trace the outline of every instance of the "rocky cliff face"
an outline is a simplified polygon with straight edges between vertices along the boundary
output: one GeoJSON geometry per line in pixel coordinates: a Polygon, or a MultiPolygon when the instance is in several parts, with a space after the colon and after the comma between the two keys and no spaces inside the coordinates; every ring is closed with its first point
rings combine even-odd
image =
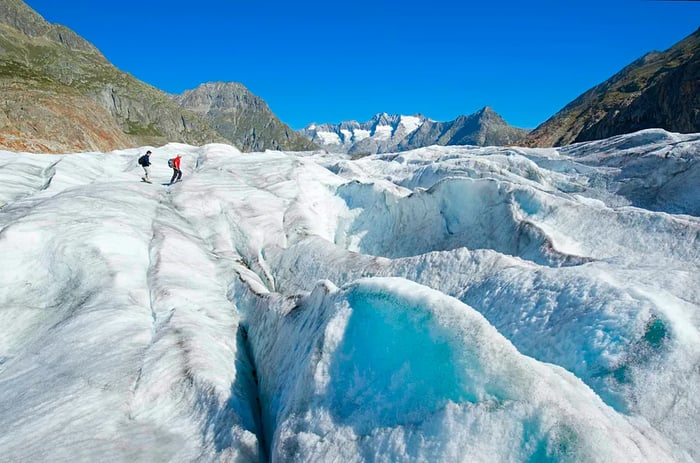
{"type": "Polygon", "coordinates": [[[354,121],[343,122],[339,124],[311,124],[299,132],[304,136],[330,151],[341,152],[352,154],[368,154],[401,151],[433,145],[477,145],[481,146],[492,145],[496,146],[512,144],[524,138],[528,131],[511,126],[489,107],[485,107],[475,113],[467,116],[461,116],[452,121],[446,122],[433,121],[419,114],[413,116],[378,114],[369,121],[362,123],[354,121]]]}
{"type": "Polygon", "coordinates": [[[204,83],[197,88],[172,97],[179,105],[200,115],[220,134],[243,151],[263,151],[267,149],[300,151],[318,149],[317,145],[301,136],[277,118],[262,99],[252,94],[242,84],[230,82],[204,83]]]}
{"type": "Polygon", "coordinates": [[[652,52],[629,65],[613,77],[583,94],[533,131],[523,143],[529,146],[549,147],[565,145],[571,143],[599,139],[648,128],[662,128],[670,131],[686,133],[700,132],[700,28],[694,33],[665,52],[652,52]]]}

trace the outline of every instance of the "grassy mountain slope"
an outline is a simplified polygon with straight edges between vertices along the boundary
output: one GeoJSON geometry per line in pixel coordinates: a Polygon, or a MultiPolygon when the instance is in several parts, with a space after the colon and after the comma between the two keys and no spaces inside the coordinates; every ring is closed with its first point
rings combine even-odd
{"type": "Polygon", "coordinates": [[[584,93],[530,133],[525,142],[526,145],[544,147],[565,145],[570,143],[604,138],[647,128],[662,128],[673,132],[700,132],[700,28],[694,33],[664,52],[652,52],[632,63],[606,81],[584,93]]]}
{"type": "Polygon", "coordinates": [[[20,0],[5,0],[0,13],[0,146],[9,149],[48,152],[70,151],[91,149],[103,151],[123,147],[179,141],[196,144],[224,140],[198,116],[178,106],[165,93],[134,78],[111,65],[97,49],[65,27],[49,24],[20,0]]]}

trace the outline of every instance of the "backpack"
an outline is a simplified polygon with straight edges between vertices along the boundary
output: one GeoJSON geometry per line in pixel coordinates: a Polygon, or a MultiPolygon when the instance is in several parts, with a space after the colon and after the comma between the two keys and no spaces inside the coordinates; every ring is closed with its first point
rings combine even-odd
{"type": "Polygon", "coordinates": [[[174,159],[170,158],[172,159],[168,159],[168,167],[173,168],[174,166],[174,159]]]}
{"type": "Polygon", "coordinates": [[[142,155],[138,160],[138,164],[142,166],[145,166],[146,164],[146,155],[142,155]]]}

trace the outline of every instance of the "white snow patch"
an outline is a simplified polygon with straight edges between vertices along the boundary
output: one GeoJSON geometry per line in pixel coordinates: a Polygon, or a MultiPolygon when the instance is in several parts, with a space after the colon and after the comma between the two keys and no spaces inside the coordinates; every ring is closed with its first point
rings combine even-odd
{"type": "Polygon", "coordinates": [[[393,131],[393,127],[389,125],[377,125],[374,130],[373,138],[381,140],[382,139],[387,139],[391,138],[393,131]]]}
{"type": "Polygon", "coordinates": [[[400,118],[400,123],[405,129],[406,135],[410,134],[421,126],[422,122],[420,118],[413,116],[408,116],[402,115],[400,118]]]}
{"type": "Polygon", "coordinates": [[[353,141],[356,142],[362,140],[371,136],[370,131],[362,129],[354,129],[353,132],[353,141]]]}
{"type": "Polygon", "coordinates": [[[321,144],[326,145],[338,145],[342,144],[341,140],[338,134],[333,132],[321,131],[316,132],[316,136],[320,141],[321,144]]]}

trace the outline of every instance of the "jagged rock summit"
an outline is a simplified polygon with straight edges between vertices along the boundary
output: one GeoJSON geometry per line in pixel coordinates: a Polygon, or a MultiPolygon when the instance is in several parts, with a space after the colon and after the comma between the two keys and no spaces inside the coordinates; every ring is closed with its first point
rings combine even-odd
{"type": "Polygon", "coordinates": [[[356,155],[401,151],[432,145],[505,145],[515,143],[527,134],[527,130],[512,127],[488,106],[472,114],[460,116],[453,121],[445,122],[434,121],[420,114],[410,115],[392,115],[380,112],[367,122],[348,121],[337,124],[311,124],[300,131],[301,134],[331,152],[342,152],[356,155]]]}
{"type": "Polygon", "coordinates": [[[652,52],[635,61],[606,81],[585,92],[531,132],[525,141],[525,145],[545,147],[566,145],[572,143],[600,139],[650,128],[661,128],[669,131],[685,133],[700,132],[700,28],[665,52],[652,52]]]}
{"type": "Polygon", "coordinates": [[[174,100],[183,107],[203,116],[212,127],[228,140],[244,151],[263,151],[267,149],[274,149],[298,151],[318,149],[314,143],[301,136],[288,126],[280,121],[272,112],[264,100],[248,91],[242,84],[233,82],[209,82],[201,85],[195,89],[186,91],[182,94],[173,96],[174,100]]]}

